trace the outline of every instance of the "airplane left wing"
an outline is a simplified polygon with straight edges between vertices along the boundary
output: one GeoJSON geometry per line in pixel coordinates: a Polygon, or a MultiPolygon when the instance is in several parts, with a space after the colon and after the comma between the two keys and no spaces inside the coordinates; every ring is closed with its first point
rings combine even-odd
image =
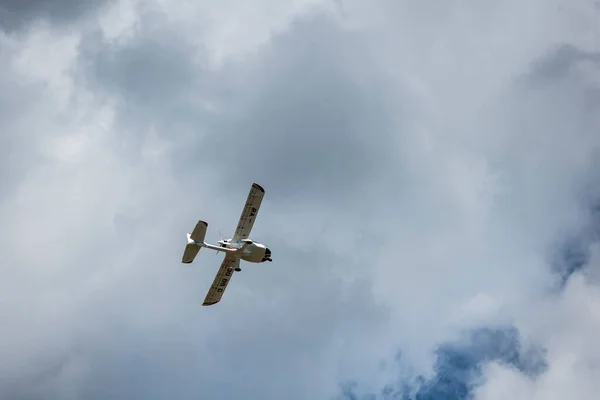
{"type": "Polygon", "coordinates": [[[218,303],[221,299],[235,269],[239,266],[240,258],[227,253],[208,292],[203,303],[203,306],[209,306],[218,303]]]}

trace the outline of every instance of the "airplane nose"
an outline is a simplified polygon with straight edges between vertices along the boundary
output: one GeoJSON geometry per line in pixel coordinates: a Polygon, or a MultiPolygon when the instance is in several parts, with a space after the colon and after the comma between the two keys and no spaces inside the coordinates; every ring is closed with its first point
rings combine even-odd
{"type": "Polygon", "coordinates": [[[270,259],[271,255],[271,250],[269,248],[265,248],[265,253],[263,259],[263,261],[266,261],[270,259]]]}

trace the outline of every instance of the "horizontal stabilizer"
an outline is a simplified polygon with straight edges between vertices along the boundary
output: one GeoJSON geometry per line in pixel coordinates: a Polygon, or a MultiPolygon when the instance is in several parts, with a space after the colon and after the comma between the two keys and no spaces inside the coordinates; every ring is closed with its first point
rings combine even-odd
{"type": "Polygon", "coordinates": [[[201,247],[196,243],[203,244],[206,236],[208,224],[203,221],[198,221],[193,231],[187,234],[187,242],[182,259],[182,263],[192,263],[199,251],[201,247]]]}
{"type": "Polygon", "coordinates": [[[184,253],[182,259],[182,263],[192,263],[197,255],[199,251],[201,248],[200,246],[193,243],[188,243],[185,248],[184,253]]]}
{"type": "Polygon", "coordinates": [[[190,237],[193,241],[201,243],[204,242],[206,236],[208,224],[206,222],[202,221],[198,221],[193,231],[191,232],[190,237]]]}

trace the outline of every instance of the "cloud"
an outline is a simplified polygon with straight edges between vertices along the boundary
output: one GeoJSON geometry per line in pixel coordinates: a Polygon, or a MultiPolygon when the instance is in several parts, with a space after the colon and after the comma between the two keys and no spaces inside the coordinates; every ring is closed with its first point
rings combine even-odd
{"type": "MultiPolygon", "coordinates": [[[[486,384],[476,391],[477,399],[497,399],[508,393],[506,388],[511,388],[510,395],[517,399],[534,398],[557,399],[569,395],[575,395],[583,399],[593,399],[598,389],[597,381],[593,377],[597,374],[599,353],[595,342],[600,326],[597,316],[598,300],[598,286],[588,281],[578,273],[570,279],[561,297],[545,304],[538,309],[540,317],[534,321],[530,321],[526,326],[536,328],[538,337],[547,349],[548,370],[535,379],[529,379],[513,370],[496,364],[489,365],[486,369],[486,384]]],[[[599,264],[595,263],[589,266],[597,270],[599,264]]]]}
{"type": "MultiPolygon", "coordinates": [[[[490,252],[481,247],[480,235],[469,242],[469,252],[462,265],[461,280],[450,278],[458,269],[450,269],[444,282],[427,282],[432,273],[423,276],[423,285],[415,285],[415,274],[411,275],[410,287],[427,287],[429,291],[407,290],[407,297],[398,301],[397,313],[402,303],[411,304],[430,305],[425,314],[405,313],[402,320],[406,323],[406,314],[410,315],[421,329],[425,320],[429,326],[445,327],[458,321],[462,326],[495,323],[503,320],[512,324],[530,340],[547,349],[549,369],[537,378],[530,378],[505,365],[494,364],[487,369],[483,381],[463,377],[456,382],[464,389],[460,395],[439,383],[453,378],[455,371],[435,369],[427,376],[437,394],[418,392],[420,396],[465,398],[470,395],[486,399],[510,397],[523,398],[547,398],[554,386],[551,382],[561,381],[559,393],[581,393],[581,397],[594,392],[594,383],[567,379],[557,380],[555,374],[566,373],[567,365],[582,365],[579,375],[591,374],[594,369],[595,349],[589,341],[576,349],[571,346],[581,332],[595,336],[595,318],[583,310],[594,310],[593,299],[597,287],[592,278],[597,268],[592,258],[598,241],[597,200],[597,132],[598,121],[593,112],[597,106],[590,94],[596,91],[597,62],[595,53],[563,48],[547,54],[526,73],[509,85],[478,122],[480,127],[487,123],[493,135],[493,147],[483,146],[489,166],[501,171],[486,226],[484,242],[496,237],[490,252]],[[481,292],[472,298],[480,307],[460,307],[460,296],[470,292],[481,292]],[[432,288],[455,291],[452,297],[446,292],[437,301],[429,299],[432,288]],[[551,290],[555,279],[566,286],[564,293],[551,290]],[[449,301],[456,301],[458,319],[446,318],[453,308],[449,301]],[[484,249],[483,257],[477,264],[473,255],[477,249],[484,249]],[[564,301],[574,292],[584,293],[576,300],[564,301]],[[560,322],[546,319],[551,315],[561,315],[560,322]],[[580,316],[573,321],[561,320],[572,314],[580,316]],[[487,280],[476,274],[484,268],[487,280]],[[476,391],[469,388],[475,383],[482,384],[476,391]],[[467,277],[474,282],[473,287],[466,284],[467,277]],[[579,275],[583,270],[587,279],[579,275]],[[500,247],[506,253],[499,255],[500,247]],[[516,251],[507,257],[506,252],[516,251]]],[[[432,271],[444,273],[452,264],[448,251],[440,251],[446,258],[435,271],[431,260],[420,264],[432,271]]],[[[399,382],[391,386],[398,393],[410,393],[414,388],[402,373],[399,382]]],[[[403,292],[395,282],[389,284],[389,299],[399,299],[403,292]]],[[[420,330],[405,340],[405,348],[413,347],[424,334],[420,330]]],[[[389,395],[374,389],[367,393],[380,393],[381,399],[389,395]]],[[[473,369],[478,363],[472,360],[465,365],[473,369]]]]}
{"type": "MultiPolygon", "coordinates": [[[[198,260],[201,267],[185,268],[179,263],[186,233],[199,217],[233,230],[253,176],[221,187],[218,163],[179,163],[178,153],[189,161],[194,153],[177,140],[189,133],[202,111],[188,96],[186,77],[180,71],[193,71],[194,63],[183,57],[188,47],[171,49],[154,36],[128,43],[105,43],[97,30],[89,29],[69,37],[40,27],[21,40],[8,72],[28,83],[19,87],[24,96],[30,86],[34,92],[12,118],[32,136],[11,138],[21,145],[28,139],[35,146],[25,147],[19,158],[29,161],[27,173],[8,195],[1,208],[6,224],[3,230],[3,250],[10,273],[4,283],[6,306],[2,313],[11,328],[5,331],[6,364],[1,385],[3,396],[38,398],[42,396],[100,398],[161,397],[165,392],[182,398],[195,397],[200,389],[224,398],[250,393],[279,397],[293,389],[299,399],[337,385],[331,376],[339,346],[346,350],[384,317],[365,292],[368,281],[340,282],[338,269],[356,269],[365,258],[334,255],[306,241],[318,224],[343,238],[356,241],[355,233],[319,218],[332,208],[303,208],[300,201],[276,202],[281,191],[275,180],[266,186],[269,193],[256,232],[277,247],[285,269],[263,270],[263,275],[240,274],[227,300],[234,305],[229,312],[201,308],[200,303],[221,259],[204,251],[198,260]],[[46,70],[33,67],[41,62],[49,41],[65,52],[46,70]],[[33,232],[47,232],[35,251],[22,239],[33,232]],[[280,239],[274,220],[300,239],[295,242],[280,239]],[[157,65],[166,50],[172,55],[166,58],[183,66],[169,74],[168,64],[157,65]],[[172,112],[180,111],[181,126],[190,130],[176,133],[172,112]],[[138,77],[142,69],[148,81],[163,84],[144,87],[138,77]],[[237,377],[229,381],[226,377],[234,364],[237,377]],[[195,172],[187,175],[184,166],[195,172]]],[[[203,77],[208,81],[219,74],[203,77]]]]}
{"type": "Polygon", "coordinates": [[[42,0],[34,0],[25,2],[19,1],[5,0],[0,3],[0,27],[4,30],[10,32],[19,31],[40,19],[47,20],[57,24],[64,24],[72,22],[99,8],[110,2],[106,0],[86,0],[82,1],[64,0],[60,0],[49,2],[42,0]]]}
{"type": "MultiPolygon", "coordinates": [[[[385,385],[375,396],[382,399],[466,399],[481,380],[482,368],[492,362],[515,370],[527,377],[536,377],[545,370],[546,366],[544,358],[545,354],[541,349],[534,347],[527,348],[523,346],[517,330],[511,327],[504,327],[496,329],[481,328],[463,334],[461,338],[456,341],[442,344],[435,350],[436,356],[434,364],[435,376],[431,379],[427,379],[421,376],[412,377],[408,375],[400,375],[396,383],[385,385]]],[[[373,398],[374,394],[367,394],[359,393],[359,385],[355,383],[347,383],[343,388],[342,399],[356,400],[373,398]]],[[[402,357],[398,356],[397,363],[402,364],[402,357]]]]}
{"type": "MultiPolygon", "coordinates": [[[[427,3],[379,1],[370,6],[345,0],[341,16],[338,3],[277,2],[277,7],[265,0],[246,10],[225,4],[204,5],[125,1],[75,14],[51,17],[46,25],[19,24],[20,35],[2,35],[2,93],[12,93],[0,101],[3,182],[1,195],[2,317],[0,392],[6,398],[196,398],[200,392],[211,398],[331,398],[339,394],[339,384],[352,379],[380,394],[417,376],[425,383],[459,377],[452,382],[469,388],[461,372],[473,370],[469,362],[481,362],[477,396],[494,399],[507,381],[514,382],[515,397],[544,390],[541,384],[570,364],[588,372],[595,322],[586,307],[593,306],[595,239],[589,212],[597,200],[597,178],[596,55],[585,47],[584,32],[569,25],[573,14],[557,13],[551,4],[536,1],[464,6],[450,3],[436,13],[427,3]],[[274,264],[242,267],[218,307],[200,307],[221,258],[205,250],[191,267],[179,263],[186,233],[199,218],[209,221],[208,240],[232,233],[249,186],[255,180],[268,191],[253,235],[273,249],[274,264]],[[505,365],[489,364],[530,346],[545,348],[547,369],[531,378],[505,365]],[[551,250],[573,236],[580,262],[551,250]],[[557,270],[587,274],[572,276],[556,298],[557,270]],[[401,362],[379,369],[379,365],[401,351],[401,362]],[[490,349],[503,341],[506,326],[512,327],[503,351],[490,349]],[[473,356],[460,369],[452,353],[473,356]],[[53,29],[68,20],[76,23],[68,30],[53,29]],[[587,332],[580,347],[575,332],[587,332]],[[468,334],[473,328],[494,338],[468,334]],[[575,362],[563,359],[569,351],[576,354],[575,362]]],[[[583,3],[574,2],[569,12],[585,11],[583,3]]],[[[583,382],[564,378],[565,389],[583,382]]]]}
{"type": "Polygon", "coordinates": [[[118,95],[122,102],[121,116],[137,128],[157,125],[161,135],[180,138],[190,145],[181,146],[180,155],[186,162],[186,166],[200,172],[209,166],[217,166],[224,181],[241,185],[248,180],[241,171],[247,171],[266,186],[274,186],[278,189],[270,196],[288,196],[303,193],[342,191],[344,195],[360,188],[376,169],[393,158],[387,143],[393,142],[398,118],[410,121],[409,103],[402,114],[392,114],[385,81],[376,75],[377,66],[360,64],[361,55],[367,52],[366,43],[359,49],[352,35],[339,29],[326,14],[316,13],[297,21],[287,31],[273,37],[270,45],[242,64],[227,65],[217,72],[209,70],[205,56],[199,61],[189,57],[195,48],[190,40],[175,33],[160,14],[152,18],[152,27],[142,24],[142,34],[120,46],[109,43],[84,43],[84,52],[94,60],[90,73],[94,82],[118,95]],[[213,151],[225,145],[229,150],[224,152],[213,151]]]}
{"type": "Polygon", "coordinates": [[[593,110],[597,110],[598,104],[593,94],[598,91],[597,81],[592,81],[597,74],[600,59],[596,53],[564,48],[547,61],[544,68],[540,69],[541,75],[549,70],[553,71],[552,76],[563,88],[562,94],[570,94],[570,98],[576,100],[579,112],[577,117],[564,122],[572,124],[571,139],[581,143],[592,140],[589,150],[580,149],[580,162],[590,169],[582,170],[582,178],[585,183],[578,182],[581,191],[582,223],[577,230],[566,237],[564,246],[560,247],[553,264],[562,284],[562,291],[539,302],[517,321],[519,328],[532,334],[547,350],[549,370],[535,379],[527,379],[513,370],[493,364],[488,367],[486,373],[486,384],[477,391],[477,398],[484,399],[501,398],[506,392],[506,388],[512,388],[510,395],[515,398],[557,398],[572,395],[585,399],[594,397],[598,387],[592,376],[596,374],[599,356],[598,349],[592,338],[598,335],[598,319],[596,315],[598,291],[596,249],[599,243],[598,198],[597,189],[598,175],[593,168],[597,162],[597,143],[593,134],[598,122],[593,110]],[[562,73],[556,74],[558,64],[562,73]]]}

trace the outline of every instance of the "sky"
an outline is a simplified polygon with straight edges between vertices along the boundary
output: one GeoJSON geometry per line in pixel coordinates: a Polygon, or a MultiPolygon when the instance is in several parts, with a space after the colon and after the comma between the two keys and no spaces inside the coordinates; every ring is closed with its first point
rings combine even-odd
{"type": "Polygon", "coordinates": [[[218,1],[130,0],[27,2],[1,0],[0,5],[0,237],[0,360],[0,397],[10,399],[262,399],[401,400],[594,399],[600,388],[600,61],[600,5],[588,0],[472,0],[441,2],[425,0],[292,0],[218,1]],[[267,190],[251,237],[272,249],[273,263],[241,265],[219,305],[200,306],[223,257],[202,249],[192,265],[180,264],[187,236],[198,220],[208,221],[208,241],[231,236],[253,181],[267,190]]]}

